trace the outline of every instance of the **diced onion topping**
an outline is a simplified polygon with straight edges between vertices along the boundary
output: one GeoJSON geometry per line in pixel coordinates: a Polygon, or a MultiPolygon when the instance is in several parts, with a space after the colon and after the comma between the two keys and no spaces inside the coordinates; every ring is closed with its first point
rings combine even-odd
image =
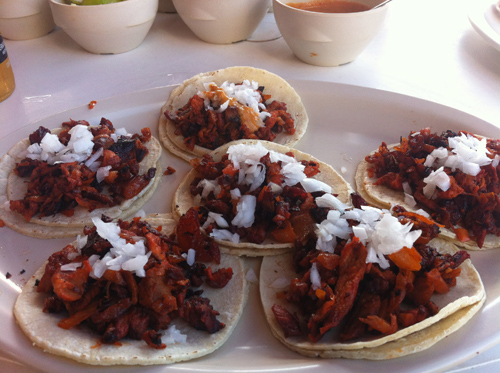
{"type": "MultiPolygon", "coordinates": [[[[240,84],[230,83],[226,81],[219,87],[213,82],[204,84],[205,92],[198,92],[198,96],[204,99],[205,107],[208,110],[213,110],[212,103],[208,97],[209,93],[219,88],[223,90],[226,96],[230,99],[234,99],[241,104],[250,108],[258,115],[259,119],[258,125],[262,127],[264,120],[271,115],[267,112],[261,110],[265,109],[265,105],[260,102],[261,96],[258,90],[259,86],[258,82],[254,81],[245,80],[240,84]]],[[[220,106],[217,112],[224,112],[231,103],[230,100],[225,100],[220,106]]],[[[215,104],[219,105],[220,101],[215,104]]]]}
{"type": "MultiPolygon", "coordinates": [[[[249,191],[252,192],[265,182],[266,170],[260,159],[268,154],[271,162],[280,162],[283,179],[283,186],[271,182],[267,185],[273,193],[281,193],[284,186],[293,186],[300,183],[306,192],[310,193],[317,192],[326,192],[323,196],[316,198],[316,202],[319,207],[327,207],[343,211],[350,207],[331,194],[332,188],[324,182],[312,178],[308,178],[304,172],[305,166],[293,157],[265,148],[260,141],[252,145],[242,144],[231,145],[228,149],[228,159],[232,162],[234,169],[239,170],[238,177],[238,184],[245,185],[250,185],[249,191]]],[[[234,227],[250,228],[254,223],[257,198],[252,195],[241,195],[240,189],[236,188],[230,191],[232,200],[238,200],[236,208],[237,212],[231,223],[234,227]]],[[[205,198],[213,191],[217,196],[216,188],[220,188],[216,180],[205,180],[199,182],[198,187],[202,188],[201,197],[205,198]]],[[[206,228],[214,222],[221,228],[227,228],[229,225],[221,215],[216,214],[210,215],[202,228],[206,228]]],[[[226,239],[235,242],[236,238],[232,233],[226,230],[221,229],[213,231],[212,236],[218,239],[226,239]]]]}
{"type": "Polygon", "coordinates": [[[171,324],[165,332],[161,339],[162,339],[162,343],[169,345],[179,343],[183,344],[186,343],[187,339],[187,335],[181,333],[181,331],[177,329],[175,325],[171,324]]]}
{"type": "Polygon", "coordinates": [[[305,178],[300,182],[305,191],[309,193],[313,193],[315,192],[322,191],[326,193],[331,193],[332,191],[332,187],[327,184],[323,182],[316,179],[310,178],[305,178]]]}
{"type": "Polygon", "coordinates": [[[422,232],[418,230],[411,231],[413,224],[402,225],[397,218],[391,215],[390,211],[378,209],[372,207],[364,206],[360,209],[356,208],[342,212],[334,210],[329,211],[326,219],[317,225],[316,234],[318,238],[316,245],[317,250],[329,252],[333,252],[337,243],[337,237],[343,239],[349,239],[351,233],[358,237],[362,243],[366,246],[368,251],[367,262],[378,263],[383,268],[387,268],[389,264],[388,260],[383,255],[389,255],[398,251],[405,247],[411,248],[422,232]],[[350,227],[347,219],[358,221],[358,225],[350,227]]]}
{"type": "Polygon", "coordinates": [[[415,207],[417,204],[417,203],[412,194],[412,190],[408,182],[404,182],[402,183],[404,194],[404,202],[411,207],[415,207]]]}
{"type": "Polygon", "coordinates": [[[479,173],[481,166],[487,165],[492,163],[494,160],[488,157],[489,151],[486,146],[487,144],[486,138],[479,139],[471,135],[462,133],[462,135],[448,138],[448,144],[451,151],[442,147],[435,149],[428,155],[424,164],[425,166],[438,168],[443,166],[449,168],[453,171],[459,169],[468,174],[475,176],[479,173]]]}
{"type": "Polygon", "coordinates": [[[95,258],[95,254],[88,259],[93,269],[92,274],[95,278],[100,278],[107,269],[118,271],[122,269],[133,272],[139,277],[145,277],[144,265],[146,264],[151,253],[147,252],[143,237],[136,237],[136,243],[131,243],[120,237],[121,228],[116,223],[112,222],[108,223],[104,222],[98,217],[93,217],[92,220],[97,229],[99,236],[107,240],[112,246],[109,252],[106,253],[103,258],[95,258]]]}
{"type": "Polygon", "coordinates": [[[220,187],[215,180],[210,180],[204,179],[199,182],[198,187],[204,188],[203,189],[201,194],[202,198],[206,198],[209,194],[213,192],[216,197],[220,192],[220,187]]]}
{"type": "Polygon", "coordinates": [[[239,227],[249,228],[253,225],[255,217],[255,211],[257,199],[254,195],[243,195],[239,200],[236,207],[237,213],[231,222],[232,225],[239,227]]]}
{"type": "Polygon", "coordinates": [[[63,271],[74,271],[82,266],[82,263],[80,262],[74,262],[62,265],[61,265],[60,269],[63,271]]]}
{"type": "Polygon", "coordinates": [[[312,289],[315,290],[319,289],[321,286],[321,278],[319,272],[317,268],[317,264],[315,263],[313,263],[310,272],[310,282],[311,280],[312,289]]]}
{"type": "Polygon", "coordinates": [[[324,207],[333,209],[338,210],[342,212],[351,207],[343,203],[336,197],[331,194],[325,194],[321,196],[316,198],[315,200],[318,207],[324,207]]]}
{"type": "Polygon", "coordinates": [[[96,179],[98,183],[101,183],[108,175],[109,177],[109,171],[111,170],[112,166],[108,165],[109,166],[100,167],[97,169],[96,174],[96,179]]]}
{"type": "Polygon", "coordinates": [[[88,126],[82,125],[76,125],[67,132],[71,135],[67,145],[61,143],[57,135],[49,133],[45,134],[40,143],[36,143],[29,146],[26,153],[23,156],[33,159],[44,161],[50,164],[61,163],[67,163],[76,161],[81,163],[87,160],[92,154],[94,145],[93,141],[93,136],[88,126]]]}
{"type": "Polygon", "coordinates": [[[442,191],[446,191],[450,188],[451,182],[449,177],[444,170],[444,167],[440,167],[440,168],[432,172],[423,180],[426,184],[423,189],[424,196],[428,198],[434,198],[435,193],[436,191],[436,187],[439,187],[442,191]]]}
{"type": "Polygon", "coordinates": [[[223,240],[230,241],[236,244],[240,242],[240,238],[239,234],[235,233],[234,234],[229,231],[230,230],[222,229],[213,229],[212,233],[209,235],[215,239],[219,240],[223,240]]]}
{"type": "Polygon", "coordinates": [[[211,224],[216,223],[218,227],[224,228],[228,228],[230,226],[224,218],[222,214],[215,213],[213,212],[209,212],[206,220],[202,227],[203,229],[207,229],[211,224]]]}
{"type": "Polygon", "coordinates": [[[186,262],[189,266],[192,266],[193,265],[195,261],[196,251],[193,249],[188,249],[187,255],[186,262]]]}

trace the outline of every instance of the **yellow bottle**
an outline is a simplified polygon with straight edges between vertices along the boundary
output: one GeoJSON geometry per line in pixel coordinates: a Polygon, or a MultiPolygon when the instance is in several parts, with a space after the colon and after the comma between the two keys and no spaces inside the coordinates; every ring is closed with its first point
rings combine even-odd
{"type": "Polygon", "coordinates": [[[11,64],[9,59],[7,53],[3,39],[0,34],[0,102],[6,99],[11,95],[15,88],[15,83],[14,76],[11,64]]]}

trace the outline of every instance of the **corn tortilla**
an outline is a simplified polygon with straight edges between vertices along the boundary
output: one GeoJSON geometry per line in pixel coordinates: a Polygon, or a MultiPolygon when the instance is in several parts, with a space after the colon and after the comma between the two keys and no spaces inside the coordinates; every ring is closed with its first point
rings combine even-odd
{"type": "MultiPolygon", "coordinates": [[[[308,336],[286,338],[271,309],[274,304],[278,304],[286,308],[292,313],[299,313],[294,305],[286,302],[282,297],[278,298],[276,293],[285,289],[270,287],[278,280],[288,279],[287,283],[297,276],[292,265],[293,254],[286,254],[277,256],[263,258],[259,279],[261,300],[267,320],[275,337],[291,349],[307,356],[318,356],[330,358],[341,357],[357,359],[387,359],[402,356],[428,348],[438,341],[465,324],[481,307],[486,297],[485,290],[479,274],[469,259],[460,264],[461,273],[457,280],[457,284],[444,294],[434,294],[431,300],[441,309],[437,314],[411,326],[398,330],[395,334],[379,337],[366,337],[359,340],[348,342],[340,342],[337,337],[342,324],[326,333],[321,340],[315,343],[309,340],[308,336]]],[[[443,254],[452,254],[458,251],[456,246],[447,240],[436,238],[428,244],[443,254]]]]}
{"type": "MultiPolygon", "coordinates": [[[[162,173],[159,161],[162,150],[160,142],[156,138],[152,137],[145,145],[149,151],[139,166],[139,173],[143,175],[150,167],[156,167],[156,173],[152,181],[136,196],[116,206],[96,209],[91,212],[84,208],[80,207],[75,208],[74,215],[69,217],[62,214],[44,217],[34,216],[29,223],[19,214],[3,207],[11,200],[17,200],[23,198],[27,189],[26,179],[20,177],[13,172],[15,164],[22,159],[17,155],[30,145],[28,139],[21,140],[0,159],[0,207],[0,219],[4,221],[6,226],[22,234],[33,237],[50,239],[54,238],[73,237],[80,233],[85,225],[92,225],[91,217],[105,215],[114,219],[125,219],[134,215],[149,199],[153,194],[160,182],[162,173]]],[[[50,131],[57,134],[60,129],[50,131]]]]}
{"type": "Polygon", "coordinates": [[[211,152],[212,150],[196,145],[192,151],[185,146],[183,135],[175,135],[175,125],[163,114],[167,111],[173,113],[187,103],[189,99],[200,91],[205,91],[204,84],[213,82],[219,86],[226,81],[234,83],[240,83],[244,80],[253,80],[265,87],[264,93],[271,95],[271,101],[276,100],[286,103],[287,110],[295,121],[295,133],[290,135],[283,132],[277,135],[273,142],[288,146],[294,146],[305,133],[308,123],[308,117],[301,99],[290,84],[277,75],[265,70],[251,67],[242,66],[240,67],[233,67],[199,74],[185,81],[172,91],[168,99],[161,110],[159,121],[159,129],[160,139],[165,148],[175,155],[187,161],[211,152]]]}
{"type": "MultiPolygon", "coordinates": [[[[260,141],[267,149],[282,153],[293,152],[297,160],[305,160],[317,162],[321,172],[313,177],[327,184],[332,187],[332,193],[337,194],[337,198],[344,203],[348,203],[352,189],[348,182],[336,171],[329,165],[316,159],[310,155],[295,149],[289,147],[266,141],[256,140],[238,140],[233,142],[226,144],[209,153],[215,161],[218,161],[224,156],[231,145],[242,144],[254,144],[260,141]]],[[[216,240],[220,246],[221,251],[236,255],[258,256],[275,255],[290,251],[293,247],[294,243],[279,243],[270,238],[267,238],[262,244],[257,244],[246,242],[241,242],[237,244],[223,240],[216,240]]],[[[172,212],[176,220],[185,213],[192,207],[196,206],[195,198],[190,194],[190,184],[197,175],[196,170],[191,170],[182,181],[174,194],[172,212]]]]}
{"type": "MultiPolygon", "coordinates": [[[[223,289],[215,289],[203,286],[204,296],[209,298],[215,310],[220,312],[219,320],[226,326],[218,332],[213,334],[196,330],[179,319],[172,322],[183,334],[187,335],[187,342],[168,345],[166,349],[159,350],[148,347],[144,341],[128,340],[121,340],[121,346],[103,344],[98,346],[99,336],[83,326],[66,330],[57,326],[63,315],[46,313],[42,312],[44,300],[47,295],[36,292],[35,280],[42,278],[45,268],[45,264],[35,273],[24,287],[14,306],[14,316],[19,326],[33,343],[45,351],[91,365],[143,365],[168,364],[193,359],[209,354],[218,348],[227,340],[234,330],[241,316],[247,298],[248,290],[245,278],[245,272],[244,263],[240,258],[222,254],[220,267],[231,267],[233,271],[233,277],[223,289]]],[[[169,214],[155,214],[150,223],[156,226],[162,225],[162,233],[169,234],[175,229],[176,223],[169,214]]]]}

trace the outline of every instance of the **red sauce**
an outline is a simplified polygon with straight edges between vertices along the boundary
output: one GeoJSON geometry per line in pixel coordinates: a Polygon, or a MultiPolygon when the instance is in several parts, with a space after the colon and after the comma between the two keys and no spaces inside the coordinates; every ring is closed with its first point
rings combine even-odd
{"type": "Polygon", "coordinates": [[[345,13],[360,12],[365,11],[371,9],[367,5],[355,2],[342,0],[314,0],[310,1],[297,3],[287,3],[286,5],[299,9],[313,12],[332,13],[345,13]]]}
{"type": "Polygon", "coordinates": [[[176,172],[177,171],[173,168],[169,166],[168,166],[165,172],[164,171],[164,175],[170,175],[176,172]]]}

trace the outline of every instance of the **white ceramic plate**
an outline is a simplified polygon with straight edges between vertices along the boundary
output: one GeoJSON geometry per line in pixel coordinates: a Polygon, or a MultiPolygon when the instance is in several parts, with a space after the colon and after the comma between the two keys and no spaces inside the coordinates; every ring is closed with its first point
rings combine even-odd
{"type": "Polygon", "coordinates": [[[500,51],[500,11],[497,7],[496,2],[494,4],[492,0],[482,0],[474,3],[469,12],[469,20],[473,27],[483,39],[485,39],[491,46],[500,51]]]}
{"type": "MultiPolygon", "coordinates": [[[[443,371],[472,357],[500,341],[500,274],[498,267],[500,260],[500,249],[481,253],[471,252],[473,261],[483,278],[488,298],[485,306],[471,321],[458,331],[426,351],[399,359],[384,361],[328,360],[305,358],[289,350],[278,342],[269,331],[262,312],[255,283],[251,287],[250,298],[241,321],[235,332],[224,346],[209,356],[194,361],[167,366],[140,367],[141,372],[179,372],[188,371],[211,372],[261,372],[278,371],[322,372],[328,370],[338,373],[355,371],[412,372],[443,371]]],[[[339,171],[345,169],[344,175],[351,183],[357,163],[383,141],[394,143],[414,130],[429,126],[437,132],[447,129],[467,130],[500,139],[500,130],[490,124],[463,112],[426,101],[388,92],[339,84],[307,81],[291,81],[302,98],[311,118],[308,131],[297,147],[331,164],[339,171]]],[[[71,371],[102,372],[102,368],[82,365],[44,352],[32,345],[16,325],[12,315],[12,307],[21,287],[52,252],[60,249],[71,240],[39,240],[23,236],[3,227],[0,231],[0,312],[2,323],[0,337],[0,348],[5,356],[27,366],[26,371],[67,372],[71,371]],[[13,275],[8,281],[4,275],[8,272],[13,275]]],[[[117,127],[124,126],[129,130],[137,130],[148,125],[155,135],[160,109],[172,87],[163,87],[100,101],[91,111],[85,106],[66,111],[25,127],[0,142],[0,154],[4,154],[15,142],[29,134],[40,125],[53,129],[68,119],[87,119],[94,125],[103,116],[111,120],[117,127]]],[[[153,198],[145,207],[147,213],[169,211],[172,192],[189,168],[186,163],[165,153],[161,161],[163,168],[170,166],[178,170],[175,174],[163,177],[163,181],[153,198]]],[[[135,372],[139,367],[107,367],[106,372],[135,372]]],[[[257,272],[259,260],[253,259],[248,262],[257,272]]]]}

